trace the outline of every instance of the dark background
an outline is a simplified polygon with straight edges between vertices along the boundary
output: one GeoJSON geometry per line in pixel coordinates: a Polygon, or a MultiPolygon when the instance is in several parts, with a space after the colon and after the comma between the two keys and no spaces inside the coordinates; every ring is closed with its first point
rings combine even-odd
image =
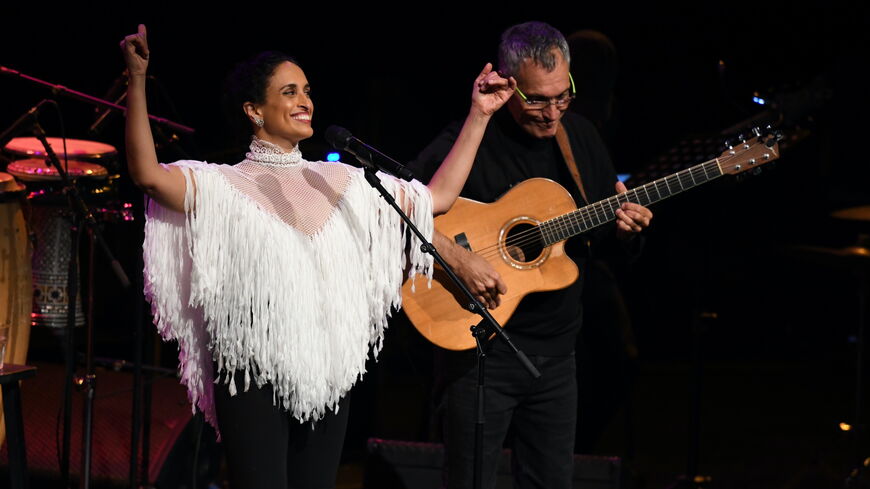
{"type": "MultiPolygon", "coordinates": [[[[511,24],[534,19],[547,21],[567,34],[580,29],[597,29],[612,39],[619,56],[612,152],[617,171],[634,175],[646,172],[674,147],[693,149],[763,110],[750,100],[755,92],[779,103],[788,140],[780,160],[758,175],[737,183],[729,178],[657,206],[644,257],[619,275],[632,315],[638,355],[625,372],[590,366],[604,387],[586,387],[589,399],[617,399],[596,421],[602,430],[586,444],[592,453],[621,455],[632,461],[638,486],[659,487],[685,470],[692,317],[700,310],[719,313],[701,340],[706,373],[702,398],[702,472],[711,474],[717,487],[823,487],[842,481],[855,460],[854,440],[837,430],[837,423],[855,419],[855,366],[859,303],[857,269],[813,262],[818,258],[794,252],[795,246],[808,243],[835,249],[853,244],[870,225],[831,219],[830,211],[870,203],[870,173],[864,153],[867,101],[868,18],[858,3],[804,5],[715,3],[683,7],[557,5],[487,6],[488,15],[464,14],[470,8],[436,4],[385,9],[304,8],[293,4],[253,4],[231,10],[172,6],[36,9],[14,7],[1,18],[0,65],[101,97],[124,68],[117,42],[141,22],[147,24],[152,53],[150,70],[164,90],[150,85],[151,112],[197,128],[195,137],[182,136],[181,145],[193,159],[235,162],[219,104],[222,79],[235,62],[263,49],[277,49],[297,57],[313,87],[315,136],[301,145],[308,158],[321,159],[328,148],[320,137],[327,125],[338,124],[400,160],[410,160],[451,120],[465,116],[471,82],[486,61],[494,61],[499,33],[511,24]],[[606,388],[625,381],[633,385],[627,398],[606,388]]],[[[367,436],[421,440],[432,439],[428,387],[431,377],[428,346],[399,321],[390,331],[385,350],[358,391],[346,451],[348,462],[359,460],[367,436]]],[[[110,274],[96,272],[98,355],[130,359],[134,301],[119,293],[110,274]]],[[[97,138],[84,132],[93,120],[93,109],[77,101],[60,98],[67,136],[108,142],[123,152],[122,119],[115,117],[97,138]]],[[[5,127],[50,92],[13,76],[0,78],[0,126],[5,127]]],[[[132,274],[141,251],[141,222],[107,225],[106,236],[132,274]]],[[[31,354],[44,358],[55,355],[49,336],[35,332],[31,354]]],[[[121,194],[127,202],[142,204],[119,161],[121,194]]],[[[42,120],[50,135],[60,135],[55,116],[49,110],[42,120]]],[[[157,360],[171,367],[172,347],[163,347],[157,360]]],[[[609,346],[592,344],[586,347],[604,352],[609,346]]],[[[181,156],[163,151],[166,162],[181,156]]]]}

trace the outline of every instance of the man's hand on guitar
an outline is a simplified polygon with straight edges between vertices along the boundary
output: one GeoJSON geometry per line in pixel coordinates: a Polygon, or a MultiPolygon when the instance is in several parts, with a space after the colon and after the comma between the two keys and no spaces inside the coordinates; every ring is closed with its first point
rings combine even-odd
{"type": "Polygon", "coordinates": [[[489,309],[494,309],[500,305],[501,301],[500,295],[507,293],[507,288],[500,275],[486,260],[475,253],[469,251],[453,242],[442,234],[436,231],[433,239],[433,243],[448,263],[477,299],[489,309]]]}
{"type": "MultiPolygon", "coordinates": [[[[647,208],[638,204],[630,202],[626,202],[621,205],[620,209],[616,209],[616,231],[617,237],[623,240],[628,240],[634,237],[644,229],[648,227],[653,216],[652,212],[647,208]]],[[[616,192],[619,194],[627,192],[626,186],[621,182],[617,181],[616,186],[616,192]]]]}

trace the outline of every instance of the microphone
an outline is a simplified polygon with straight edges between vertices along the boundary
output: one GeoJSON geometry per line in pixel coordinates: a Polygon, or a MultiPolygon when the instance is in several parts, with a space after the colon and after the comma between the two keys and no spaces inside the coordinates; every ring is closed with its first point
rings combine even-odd
{"type": "Polygon", "coordinates": [[[326,129],[324,137],[330,145],[339,150],[348,152],[352,154],[365,165],[410,182],[413,178],[413,173],[403,165],[356,138],[346,129],[333,125],[326,129]]]}
{"type": "Polygon", "coordinates": [[[4,147],[10,140],[18,134],[32,127],[37,121],[38,115],[44,103],[49,103],[48,99],[44,99],[35,106],[31,108],[17,119],[15,122],[0,134],[0,148],[4,147]]]}

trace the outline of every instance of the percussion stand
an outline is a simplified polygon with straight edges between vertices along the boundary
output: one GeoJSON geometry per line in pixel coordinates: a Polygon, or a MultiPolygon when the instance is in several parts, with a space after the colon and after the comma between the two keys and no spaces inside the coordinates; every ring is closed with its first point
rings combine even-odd
{"type": "MultiPolygon", "coordinates": [[[[859,487],[865,474],[870,474],[870,452],[868,452],[868,427],[864,409],[865,403],[866,351],[866,325],[870,316],[870,266],[870,235],[861,233],[855,246],[833,251],[830,255],[839,257],[846,270],[850,270],[857,281],[858,309],[857,313],[858,322],[855,337],[856,350],[855,367],[855,409],[850,429],[851,441],[851,463],[854,464],[844,482],[843,487],[848,489],[859,487]]],[[[870,217],[864,208],[864,221],[870,221],[870,217]]]]}
{"type": "MultiPolygon", "coordinates": [[[[842,488],[866,487],[861,485],[866,480],[862,477],[870,473],[870,447],[865,409],[865,395],[867,370],[866,357],[866,327],[870,318],[870,235],[860,234],[856,245],[843,248],[833,248],[801,245],[790,247],[789,253],[792,257],[827,267],[847,272],[857,281],[858,322],[855,334],[855,373],[854,414],[848,423],[841,423],[841,429],[847,430],[847,455],[850,465],[849,474],[844,478],[842,488]],[[849,428],[842,428],[842,424],[847,424],[849,428]]],[[[870,221],[870,205],[865,210],[864,220],[870,221]]],[[[834,212],[834,217],[845,219],[856,219],[856,217],[843,217],[834,212]]]]}
{"type": "Polygon", "coordinates": [[[854,428],[855,432],[853,436],[853,461],[854,465],[844,482],[844,487],[849,488],[858,487],[859,479],[863,473],[867,472],[870,465],[870,453],[867,453],[867,435],[868,431],[864,413],[864,382],[866,354],[865,348],[866,344],[865,328],[868,317],[868,298],[870,298],[870,265],[859,270],[859,297],[858,328],[856,338],[856,375],[854,428]]]}
{"type": "Polygon", "coordinates": [[[78,244],[80,233],[80,226],[84,225],[88,230],[91,246],[91,257],[89,273],[90,288],[88,303],[86,362],[86,372],[84,376],[74,376],[75,364],[73,333],[75,325],[75,306],[68,309],[67,325],[66,380],[64,402],[63,454],[61,472],[66,487],[71,487],[69,468],[71,427],[71,391],[73,384],[85,391],[85,403],[83,412],[82,443],[82,464],[80,488],[90,489],[93,418],[93,407],[96,385],[96,378],[92,356],[93,352],[93,253],[94,243],[98,244],[109,261],[116,276],[124,289],[128,289],[131,285],[129,279],[107,245],[96,221],[74,184],[71,180],[47,140],[46,135],[38,122],[33,122],[33,135],[42,142],[49,160],[55,167],[59,174],[72,211],[71,240],[68,282],[70,304],[75,304],[78,291],[77,284],[78,244]]]}

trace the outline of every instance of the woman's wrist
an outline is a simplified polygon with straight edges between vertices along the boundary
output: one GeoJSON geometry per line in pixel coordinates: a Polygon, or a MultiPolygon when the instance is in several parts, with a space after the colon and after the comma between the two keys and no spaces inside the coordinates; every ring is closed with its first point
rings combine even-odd
{"type": "Polygon", "coordinates": [[[466,120],[469,122],[483,124],[487,124],[491,118],[491,114],[487,114],[473,106],[470,110],[466,120]]]}

